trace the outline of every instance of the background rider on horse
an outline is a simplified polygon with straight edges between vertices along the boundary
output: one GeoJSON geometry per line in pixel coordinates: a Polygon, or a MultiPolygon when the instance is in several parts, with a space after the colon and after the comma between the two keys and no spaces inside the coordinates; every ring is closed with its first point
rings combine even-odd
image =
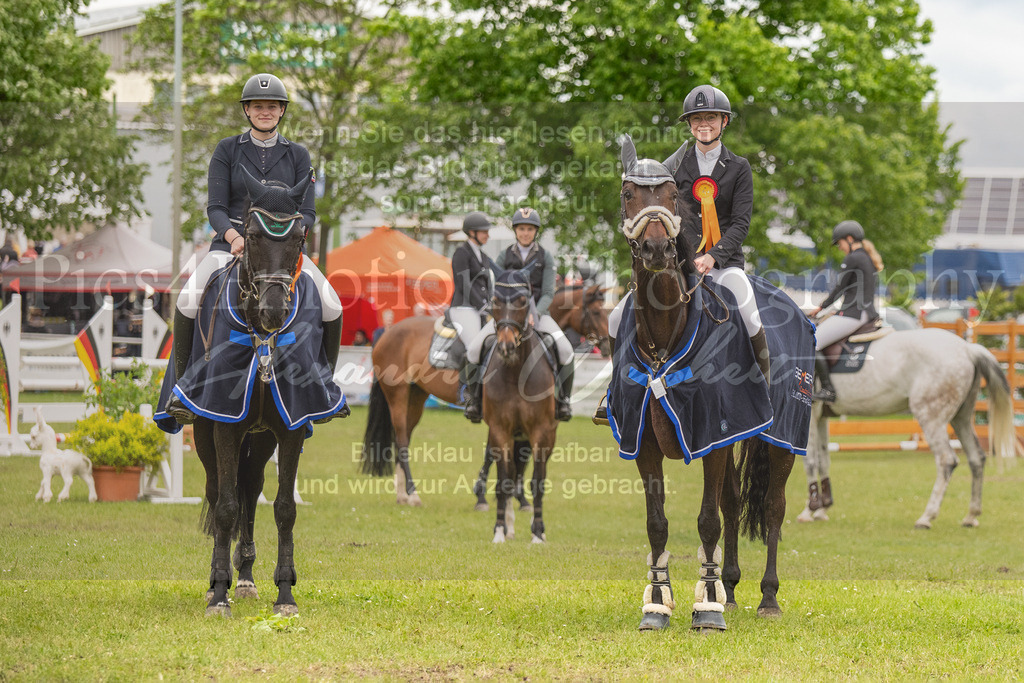
{"type": "MultiPolygon", "coordinates": [[[[554,296],[556,273],[554,259],[536,240],[542,222],[536,210],[528,207],[517,209],[512,218],[512,226],[516,236],[516,242],[500,253],[497,259],[497,266],[502,270],[518,270],[527,269],[535,308],[534,327],[538,331],[554,339],[557,357],[556,386],[556,419],[567,422],[571,417],[570,400],[574,378],[573,347],[559,326],[547,312],[554,296]]],[[[474,378],[474,383],[467,386],[467,402],[465,414],[473,423],[481,420],[481,383],[478,371],[467,375],[474,378]]],[[[484,340],[496,331],[493,320],[486,324],[467,347],[467,361],[474,367],[479,366],[484,340]]]]}
{"type": "Polygon", "coordinates": [[[878,273],[884,266],[881,256],[871,242],[865,238],[864,228],[855,220],[846,220],[837,224],[833,230],[833,244],[839,247],[845,255],[836,284],[821,305],[809,314],[812,319],[841,298],[844,302],[839,312],[818,324],[816,331],[816,348],[815,371],[820,387],[814,398],[831,404],[837,397],[831,381],[829,366],[822,350],[854,333],[865,324],[880,317],[873,302],[878,285],[878,273]]]}

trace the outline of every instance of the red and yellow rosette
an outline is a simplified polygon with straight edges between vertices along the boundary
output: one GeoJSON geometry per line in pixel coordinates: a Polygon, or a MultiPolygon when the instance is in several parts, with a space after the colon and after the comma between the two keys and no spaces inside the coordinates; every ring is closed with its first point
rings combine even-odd
{"type": "Polygon", "coordinates": [[[694,183],[692,187],[693,196],[701,205],[702,240],[696,251],[699,253],[713,247],[721,238],[720,228],[714,201],[720,191],[716,182],[709,176],[701,176],[694,183]]]}

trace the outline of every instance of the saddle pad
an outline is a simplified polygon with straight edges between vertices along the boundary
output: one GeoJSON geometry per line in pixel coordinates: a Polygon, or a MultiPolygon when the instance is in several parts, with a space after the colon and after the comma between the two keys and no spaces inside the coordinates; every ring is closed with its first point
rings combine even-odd
{"type": "Polygon", "coordinates": [[[431,367],[442,370],[460,370],[464,364],[466,357],[466,349],[457,330],[451,321],[446,310],[445,315],[435,321],[433,333],[428,353],[428,361],[431,367]]]}
{"type": "Polygon", "coordinates": [[[836,362],[830,369],[831,374],[850,374],[858,372],[863,366],[868,357],[868,353],[871,341],[857,343],[853,343],[849,341],[841,344],[842,350],[836,362]]]}
{"type": "MultiPolygon", "coordinates": [[[[168,365],[159,405],[166,406],[172,391],[191,410],[201,417],[220,422],[232,423],[244,420],[248,414],[257,382],[261,383],[253,337],[241,314],[233,305],[238,295],[237,269],[224,268],[213,275],[210,286],[221,295],[206,298],[197,318],[189,364],[183,378],[175,378],[173,353],[168,365]],[[210,353],[206,354],[202,332],[210,336],[210,353]],[[214,305],[219,311],[214,317],[214,305]]],[[[321,303],[315,283],[304,272],[297,281],[292,310],[276,338],[276,347],[271,356],[268,387],[283,422],[292,430],[311,424],[313,420],[335,414],[346,404],[345,396],[334,380],[322,343],[321,303]]],[[[162,409],[153,417],[162,430],[175,434],[182,427],[162,409]]]]}

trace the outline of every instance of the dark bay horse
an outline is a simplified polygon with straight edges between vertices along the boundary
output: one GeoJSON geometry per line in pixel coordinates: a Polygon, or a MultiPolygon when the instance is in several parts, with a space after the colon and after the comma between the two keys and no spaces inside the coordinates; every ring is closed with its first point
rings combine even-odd
{"type": "MultiPolygon", "coordinates": [[[[427,361],[436,318],[417,316],[404,319],[388,328],[374,345],[371,356],[374,368],[374,378],[370,391],[367,426],[363,442],[362,471],[377,476],[388,476],[394,471],[397,504],[419,506],[423,503],[416,489],[411,469],[410,456],[411,434],[422,417],[426,401],[430,395],[452,404],[461,404],[459,372],[455,370],[438,370],[427,361]]],[[[600,306],[593,311],[577,316],[570,310],[569,317],[590,320],[584,328],[589,335],[592,323],[598,336],[607,335],[607,315],[600,306]]],[[[595,309],[594,302],[586,297],[588,310],[595,309]]],[[[581,296],[578,301],[581,307],[586,299],[581,296]]],[[[525,498],[520,496],[520,502],[525,505],[525,498]]]]}
{"type": "MultiPolygon", "coordinates": [[[[278,493],[273,506],[278,533],[278,556],[273,578],[278,590],[274,613],[293,616],[298,610],[291,590],[296,581],[293,530],[297,512],[293,492],[299,458],[311,422],[347,413],[344,398],[333,379],[333,365],[321,343],[319,294],[301,273],[302,246],[306,237],[298,209],[311,180],[309,176],[293,188],[262,185],[246,173],[245,181],[251,201],[243,228],[244,254],[212,277],[197,323],[190,366],[172,390],[197,416],[194,426],[195,448],[206,473],[204,529],[214,540],[206,614],[231,616],[228,593],[232,580],[231,541],[237,537],[233,563],[239,574],[235,598],[257,597],[252,571],[256,555],[253,531],[257,501],[263,488],[265,466],[277,448],[279,452],[278,493]]],[[[163,428],[172,432],[181,428],[165,413],[156,415],[163,428]]]]}
{"type": "MultiPolygon", "coordinates": [[[[778,602],[777,548],[785,511],[785,487],[795,456],[785,449],[754,438],[743,442],[741,456],[736,460],[731,443],[694,454],[683,441],[679,428],[680,418],[660,400],[667,387],[687,381],[687,375],[673,363],[685,356],[674,351],[697,337],[683,337],[701,326],[714,330],[728,317],[707,306],[713,294],[696,275],[691,244],[684,255],[677,253],[676,239],[681,221],[692,217],[677,215],[677,190],[673,177],[683,149],[662,164],[650,159],[637,160],[632,141],[626,136],[622,153],[625,176],[621,191],[621,218],[632,252],[632,314],[625,314],[618,334],[615,355],[616,373],[625,373],[627,364],[643,369],[626,380],[647,387],[647,395],[638,405],[639,441],[635,459],[645,492],[650,553],[648,557],[650,583],[645,592],[641,630],[665,629],[676,605],[669,581],[663,459],[689,460],[701,455],[705,483],[697,523],[701,544],[697,552],[701,567],[692,620],[693,629],[725,629],[724,607],[735,607],[734,589],[740,578],[737,550],[741,522],[750,538],[759,538],[768,545],[767,563],[761,583],[762,597],[757,614],[765,616],[781,614],[778,602]],[[724,554],[717,544],[723,533],[724,520],[724,554]]],[[[766,387],[747,344],[742,364],[748,386],[760,390],[766,404],[766,387]]],[[[615,376],[608,406],[617,438],[627,409],[616,397],[615,376]]],[[[684,419],[695,419],[707,408],[696,399],[682,408],[684,419]]],[[[714,347],[694,350],[698,357],[690,364],[697,368],[702,353],[709,357],[726,351],[714,347]]]]}
{"type": "Polygon", "coordinates": [[[586,287],[580,286],[559,288],[555,293],[548,311],[553,320],[566,332],[572,330],[599,349],[604,358],[610,357],[610,340],[608,332],[608,314],[604,307],[604,295],[607,290],[597,285],[586,287]]]}
{"type": "Polygon", "coordinates": [[[508,499],[516,494],[526,463],[520,456],[522,441],[528,445],[533,461],[531,485],[533,520],[531,527],[532,543],[543,543],[546,537],[542,514],[546,465],[555,441],[558,423],[555,418],[555,371],[546,357],[544,344],[528,319],[532,301],[528,276],[521,271],[507,271],[499,276],[496,282],[492,309],[496,331],[494,350],[484,368],[482,410],[483,420],[488,426],[487,455],[497,463],[496,505],[497,513],[493,541],[499,544],[514,536],[514,515],[508,499]]]}

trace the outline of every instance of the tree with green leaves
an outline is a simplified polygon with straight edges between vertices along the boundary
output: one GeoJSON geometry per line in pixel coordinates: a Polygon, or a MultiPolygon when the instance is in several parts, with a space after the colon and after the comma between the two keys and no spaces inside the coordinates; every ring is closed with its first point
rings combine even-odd
{"type": "MultiPolygon", "coordinates": [[[[425,208],[424,215],[440,215],[442,202],[428,201],[436,191],[423,182],[421,171],[431,160],[418,157],[437,150],[409,151],[417,146],[414,133],[430,125],[429,107],[408,105],[398,97],[409,61],[408,44],[396,21],[408,3],[397,0],[369,4],[352,0],[333,2],[291,0],[269,3],[246,0],[213,0],[188,6],[184,14],[184,70],[189,97],[184,104],[185,116],[183,182],[187,232],[205,225],[205,194],[208,163],[218,139],[241,132],[246,126],[238,99],[245,80],[254,73],[270,72],[284,80],[291,102],[282,125],[283,135],[308,147],[317,173],[318,197],[319,253],[327,252],[329,231],[337,226],[342,215],[353,215],[377,202],[386,212],[403,213],[409,206],[425,208]],[[401,188],[401,196],[380,193],[388,187],[401,188]]],[[[173,28],[173,2],[149,11],[134,39],[145,51],[139,65],[156,73],[169,73],[173,28]]],[[[147,112],[158,123],[170,123],[172,104],[168,97],[157,97],[147,112]]],[[[167,81],[157,77],[158,91],[166,92],[167,81]]]]}
{"type": "Polygon", "coordinates": [[[653,0],[642,7],[622,0],[540,3],[524,0],[454,0],[428,5],[425,11],[406,19],[404,30],[415,59],[404,83],[410,103],[462,103],[480,128],[506,131],[500,138],[503,157],[519,162],[495,168],[491,181],[504,187],[524,186],[525,201],[547,203],[547,225],[557,226],[560,242],[598,254],[613,254],[620,267],[628,264],[628,249],[615,234],[619,219],[618,135],[633,132],[640,155],[663,159],[688,137],[683,125],[676,123],[685,94],[699,83],[712,83],[727,92],[737,114],[725,133],[728,147],[749,160],[755,172],[755,210],[747,243],[756,269],[781,268],[791,272],[820,262],[830,251],[831,228],[841,220],[854,218],[864,225],[892,270],[912,267],[939,233],[959,194],[958,149],[938,122],[937,105],[922,104],[934,91],[933,69],[923,63],[921,49],[932,32],[913,0],[754,0],[725,4],[708,0],[653,0]],[[818,251],[815,257],[787,243],[779,234],[809,236],[818,251]]]}
{"type": "Polygon", "coordinates": [[[102,100],[108,85],[105,75],[110,61],[95,46],[75,36],[74,22],[83,0],[9,0],[0,5],[0,206],[0,230],[23,230],[30,240],[49,237],[54,229],[77,230],[83,222],[101,223],[138,216],[144,167],[132,162],[133,138],[118,134],[110,104],[102,100]]]}

